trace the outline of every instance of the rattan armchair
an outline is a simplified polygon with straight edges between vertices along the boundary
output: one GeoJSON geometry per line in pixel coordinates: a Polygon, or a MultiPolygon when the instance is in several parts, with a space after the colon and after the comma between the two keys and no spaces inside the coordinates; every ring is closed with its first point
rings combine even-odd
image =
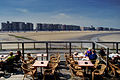
{"type": "MultiPolygon", "coordinates": [[[[109,68],[111,68],[110,74],[113,75],[114,78],[116,74],[115,68],[113,67],[113,65],[109,62],[109,68]]],[[[110,69],[109,70],[110,70],[110,69]]]]}
{"type": "Polygon", "coordinates": [[[57,63],[49,63],[47,68],[45,70],[44,68],[43,80],[45,80],[45,76],[48,75],[53,75],[55,80],[56,80],[55,74],[56,68],[58,65],[57,63]]]}
{"type": "Polygon", "coordinates": [[[60,72],[60,68],[59,70],[60,64],[59,65],[60,61],[60,58],[52,58],[50,61],[50,63],[55,64],[57,64],[56,69],[56,70],[60,72]]]}
{"type": "Polygon", "coordinates": [[[78,65],[78,61],[71,61],[70,65],[75,69],[77,70],[81,70],[83,68],[78,65]]]}
{"type": "Polygon", "coordinates": [[[26,63],[22,63],[22,65],[21,66],[24,73],[24,75],[23,80],[24,80],[25,76],[26,78],[28,74],[29,75],[32,76],[33,80],[34,80],[34,77],[36,72],[36,68],[31,67],[26,63]]]}
{"type": "Polygon", "coordinates": [[[94,68],[98,68],[96,67],[98,66],[100,61],[97,59],[96,60],[96,61],[94,65],[94,68]]]}
{"type": "Polygon", "coordinates": [[[100,68],[101,69],[96,68],[92,73],[92,80],[94,80],[94,75],[97,75],[102,76],[103,75],[106,68],[106,65],[104,64],[99,64],[100,68]]]}
{"type": "Polygon", "coordinates": [[[77,70],[73,67],[70,65],[69,64],[69,68],[71,73],[71,76],[72,80],[75,76],[82,77],[83,79],[84,80],[84,74],[83,70],[81,69],[77,70]]]}
{"type": "MultiPolygon", "coordinates": [[[[116,73],[119,75],[120,75],[120,69],[117,65],[113,64],[111,64],[113,68],[114,68],[116,73]]],[[[115,75],[116,75],[116,74],[115,73],[115,75]]]]}
{"type": "Polygon", "coordinates": [[[66,61],[65,64],[66,68],[68,64],[68,58],[70,54],[68,53],[64,53],[64,57],[66,61]]]}

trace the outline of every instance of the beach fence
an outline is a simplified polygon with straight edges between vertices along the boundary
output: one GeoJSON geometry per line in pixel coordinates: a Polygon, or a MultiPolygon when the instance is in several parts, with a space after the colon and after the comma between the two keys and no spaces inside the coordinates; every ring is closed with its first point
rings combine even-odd
{"type": "Polygon", "coordinates": [[[75,51],[84,52],[84,49],[87,49],[89,47],[94,48],[93,44],[94,45],[95,44],[91,41],[38,41],[34,42],[0,42],[0,54],[6,54],[4,53],[8,54],[10,52],[8,51],[13,51],[15,54],[15,51],[20,50],[22,51],[24,57],[24,54],[29,53],[45,53],[49,54],[54,53],[63,53],[67,52],[71,54],[72,53],[75,51]]]}
{"type": "MultiPolygon", "coordinates": [[[[108,47],[110,48],[108,49],[112,50],[109,52],[114,53],[119,53],[120,48],[119,50],[120,46],[120,42],[95,42],[98,43],[102,44],[108,47]]],[[[98,45],[97,48],[99,48],[98,45]]]]}
{"type": "Polygon", "coordinates": [[[101,58],[101,60],[103,60],[107,65],[108,63],[108,56],[111,48],[112,51],[111,47],[109,47],[110,44],[114,44],[114,47],[113,47],[116,51],[117,53],[119,49],[119,44],[120,42],[101,42],[85,41],[34,41],[32,42],[0,42],[0,54],[7,54],[10,52],[8,51],[13,51],[14,53],[18,50],[20,50],[22,52],[23,56],[23,58],[26,54],[27,53],[37,54],[40,53],[47,53],[48,55],[47,60],[49,60],[49,58],[50,54],[59,53],[62,55],[61,58],[61,60],[65,60],[64,57],[64,53],[66,52],[71,54],[76,51],[81,52],[85,53],[83,52],[89,48],[89,47],[96,50],[96,51],[100,51],[98,50],[102,47],[104,47],[105,51],[107,54],[106,58],[104,59],[101,58]]]}

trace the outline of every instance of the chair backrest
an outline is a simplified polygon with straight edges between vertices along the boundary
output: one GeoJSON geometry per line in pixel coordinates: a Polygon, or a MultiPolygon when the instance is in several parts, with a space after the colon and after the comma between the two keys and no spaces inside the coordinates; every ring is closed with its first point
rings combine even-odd
{"type": "Polygon", "coordinates": [[[94,66],[96,69],[100,61],[97,59],[96,60],[96,61],[94,65],[94,66]]]}
{"type": "Polygon", "coordinates": [[[101,74],[103,74],[107,66],[105,64],[101,64],[100,73],[101,74]]]}
{"type": "Polygon", "coordinates": [[[27,64],[26,63],[22,63],[21,68],[22,66],[22,69],[26,75],[27,72],[29,72],[29,68],[27,64]]]}
{"type": "Polygon", "coordinates": [[[70,71],[72,76],[74,76],[74,70],[71,64],[69,66],[70,71]]]}
{"type": "Polygon", "coordinates": [[[115,69],[109,61],[109,65],[115,77],[116,71],[115,73],[115,69]]]}
{"type": "Polygon", "coordinates": [[[50,62],[48,64],[49,69],[50,68],[56,68],[58,65],[58,63],[50,62]]]}
{"type": "Polygon", "coordinates": [[[64,56],[65,58],[70,56],[70,54],[68,53],[64,53],[64,56]]]}

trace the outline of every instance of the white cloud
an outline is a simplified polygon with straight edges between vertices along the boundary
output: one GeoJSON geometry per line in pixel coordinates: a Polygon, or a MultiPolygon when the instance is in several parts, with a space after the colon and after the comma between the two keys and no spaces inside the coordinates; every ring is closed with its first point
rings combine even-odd
{"type": "Polygon", "coordinates": [[[59,13],[53,16],[51,16],[51,18],[58,19],[67,19],[72,17],[64,13],[59,13]]]}
{"type": "Polygon", "coordinates": [[[25,13],[30,12],[26,9],[20,8],[16,8],[16,11],[23,12],[21,13],[25,13]]]}

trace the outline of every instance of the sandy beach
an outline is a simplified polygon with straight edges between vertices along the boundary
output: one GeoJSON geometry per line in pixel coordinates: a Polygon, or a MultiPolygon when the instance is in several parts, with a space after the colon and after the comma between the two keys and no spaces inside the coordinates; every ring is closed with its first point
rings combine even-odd
{"type": "Polygon", "coordinates": [[[101,41],[110,41],[119,42],[120,40],[120,34],[113,34],[111,35],[103,36],[98,39],[101,41]]]}
{"type": "Polygon", "coordinates": [[[40,32],[16,32],[12,33],[14,32],[10,33],[6,32],[7,33],[0,33],[0,41],[45,41],[60,40],[58,41],[63,40],[91,40],[92,37],[97,37],[100,39],[98,40],[105,41],[116,41],[114,40],[120,41],[119,32],[120,34],[120,32],[110,31],[55,31],[51,32],[47,31],[42,31],[40,32]],[[23,37],[23,38],[19,38],[15,37],[16,36],[23,37]],[[15,36],[9,36],[11,35],[15,35],[15,36]],[[28,40],[24,39],[24,38],[28,38],[26,39],[28,40]],[[105,35],[106,34],[108,35],[105,35]]]}

